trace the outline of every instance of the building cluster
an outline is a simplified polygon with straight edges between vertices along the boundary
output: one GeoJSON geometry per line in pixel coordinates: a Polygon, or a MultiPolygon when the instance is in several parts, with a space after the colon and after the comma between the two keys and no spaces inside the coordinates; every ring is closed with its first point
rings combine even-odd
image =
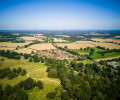
{"type": "Polygon", "coordinates": [[[59,50],[60,49],[57,49],[53,50],[42,50],[37,53],[43,56],[46,56],[52,58],[59,59],[60,60],[64,60],[65,59],[70,60],[75,59],[76,61],[79,57],[75,55],[73,55],[65,51],[59,50]]]}

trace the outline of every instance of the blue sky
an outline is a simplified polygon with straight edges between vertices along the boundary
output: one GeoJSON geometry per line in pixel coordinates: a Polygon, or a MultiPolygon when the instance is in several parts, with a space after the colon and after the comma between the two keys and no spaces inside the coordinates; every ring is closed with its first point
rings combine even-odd
{"type": "Polygon", "coordinates": [[[0,0],[0,30],[31,30],[50,29],[96,29],[109,29],[113,30],[116,29],[120,29],[120,9],[119,4],[120,6],[120,0],[0,0]]]}

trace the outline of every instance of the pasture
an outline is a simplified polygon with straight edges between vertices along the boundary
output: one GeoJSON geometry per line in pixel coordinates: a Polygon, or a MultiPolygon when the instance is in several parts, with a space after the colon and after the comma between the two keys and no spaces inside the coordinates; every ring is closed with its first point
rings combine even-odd
{"type": "Polygon", "coordinates": [[[50,43],[43,43],[39,44],[35,44],[28,47],[29,48],[36,50],[44,50],[57,49],[50,43]]]}

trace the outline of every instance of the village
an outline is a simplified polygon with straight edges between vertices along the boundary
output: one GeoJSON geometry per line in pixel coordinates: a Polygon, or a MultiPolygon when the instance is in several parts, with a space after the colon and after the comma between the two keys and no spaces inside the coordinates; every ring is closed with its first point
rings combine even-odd
{"type": "Polygon", "coordinates": [[[40,50],[38,53],[39,55],[46,56],[48,57],[57,59],[62,60],[66,59],[67,60],[73,60],[73,59],[77,60],[79,57],[75,55],[73,55],[65,51],[63,51],[59,49],[53,49],[55,50],[51,49],[53,50],[40,50]]]}

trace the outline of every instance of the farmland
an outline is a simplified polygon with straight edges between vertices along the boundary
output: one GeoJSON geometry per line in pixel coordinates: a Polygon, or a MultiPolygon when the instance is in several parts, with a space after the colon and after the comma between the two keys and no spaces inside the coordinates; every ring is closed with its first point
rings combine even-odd
{"type": "Polygon", "coordinates": [[[30,54],[33,50],[35,54],[36,50],[34,50],[27,48],[20,48],[22,49],[15,50],[13,51],[20,53],[25,53],[30,54]]]}
{"type": "MultiPolygon", "coordinates": [[[[103,89],[107,87],[110,86],[105,84],[107,83],[101,83],[104,84],[102,89],[99,83],[109,79],[109,82],[113,82],[117,85],[114,86],[118,86],[119,85],[109,78],[109,76],[114,75],[115,80],[117,80],[119,67],[114,68],[109,65],[108,66],[105,62],[100,60],[107,60],[116,62],[120,63],[120,51],[119,53],[120,45],[117,43],[110,43],[103,41],[98,41],[92,40],[91,42],[91,37],[95,37],[100,38],[112,36],[109,34],[110,35],[102,34],[104,35],[99,34],[95,34],[81,35],[77,33],[73,35],[71,33],[69,34],[58,34],[57,32],[57,35],[53,33],[34,33],[36,34],[30,33],[19,33],[19,35],[17,34],[11,34],[17,37],[11,41],[1,42],[0,43],[0,71],[1,69],[10,70],[15,72],[8,72],[12,74],[17,74],[17,76],[10,80],[8,76],[3,76],[5,77],[0,79],[0,85],[2,85],[3,91],[6,88],[7,84],[8,84],[14,88],[17,84],[21,82],[23,86],[25,81],[29,78],[31,78],[35,81],[35,85],[31,89],[27,90],[24,87],[21,88],[26,94],[28,96],[28,100],[51,100],[50,98],[55,98],[52,100],[68,100],[75,98],[79,98],[79,92],[85,95],[87,95],[84,97],[90,96],[91,100],[93,98],[91,94],[89,94],[89,91],[94,92],[94,89],[93,84],[99,86],[102,90],[99,89],[98,92],[104,93],[103,89]],[[18,73],[18,69],[20,68],[26,70],[26,74],[22,76],[22,72],[18,73]],[[37,87],[37,83],[38,81],[42,82],[43,86],[43,88],[41,89],[37,87]],[[38,41],[35,39],[44,39],[44,41],[38,41]],[[88,93],[84,91],[89,90],[88,93]],[[24,43],[18,43],[20,42],[26,42],[24,43]],[[109,75],[108,69],[110,71],[109,75]],[[77,95],[74,93],[78,93],[77,95]],[[66,99],[66,95],[68,98],[66,99]],[[30,36],[35,36],[33,37],[30,36]],[[15,68],[14,70],[12,69],[15,68]]],[[[1,71],[0,76],[1,78],[2,76],[1,71]]],[[[113,39],[113,35],[112,38],[110,39],[113,39]]],[[[94,94],[97,95],[99,94],[94,94]]]]}
{"type": "Polygon", "coordinates": [[[18,37],[22,39],[31,41],[32,40],[44,41],[44,40],[33,37],[18,37]]]}
{"type": "Polygon", "coordinates": [[[116,39],[100,39],[94,38],[90,40],[101,42],[111,42],[116,43],[120,43],[120,40],[116,39]]]}
{"type": "Polygon", "coordinates": [[[34,50],[45,50],[56,49],[52,44],[48,43],[42,43],[40,44],[36,44],[29,47],[30,48],[34,50]]]}
{"type": "Polygon", "coordinates": [[[90,44],[81,44],[69,43],[64,44],[66,43],[57,43],[55,44],[59,47],[63,47],[63,49],[66,45],[69,49],[77,49],[84,48],[82,49],[89,47],[94,47],[94,45],[90,44]]]}

